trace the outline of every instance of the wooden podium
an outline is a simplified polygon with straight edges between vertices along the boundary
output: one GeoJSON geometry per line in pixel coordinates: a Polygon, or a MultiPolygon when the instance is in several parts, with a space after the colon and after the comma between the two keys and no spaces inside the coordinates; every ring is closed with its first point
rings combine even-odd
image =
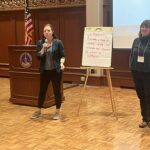
{"type": "MultiPolygon", "coordinates": [[[[40,81],[39,77],[39,71],[38,66],[39,68],[39,62],[36,57],[35,52],[36,45],[29,46],[23,45],[9,45],[8,48],[10,71],[9,69],[10,77],[10,100],[12,103],[25,105],[36,106],[37,106],[37,102],[39,90],[39,85],[40,81]]],[[[52,85],[50,84],[46,95],[45,102],[43,107],[49,107],[55,104],[54,99],[53,91],[52,89],[52,85]]],[[[62,94],[63,92],[63,83],[62,85],[62,94]]]]}

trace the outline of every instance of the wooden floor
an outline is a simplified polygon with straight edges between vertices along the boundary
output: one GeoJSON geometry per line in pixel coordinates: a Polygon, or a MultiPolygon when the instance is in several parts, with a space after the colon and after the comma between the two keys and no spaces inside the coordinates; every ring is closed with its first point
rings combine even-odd
{"type": "Polygon", "coordinates": [[[42,119],[33,120],[29,119],[30,115],[32,114],[36,107],[22,106],[13,104],[9,102],[10,93],[9,84],[9,79],[0,78],[0,150],[150,150],[150,128],[146,128],[142,129],[138,128],[138,124],[141,119],[140,114],[139,107],[139,103],[136,96],[134,89],[129,89],[113,88],[113,92],[116,102],[117,114],[120,119],[116,120],[112,113],[111,105],[109,95],[108,87],[87,87],[85,93],[84,97],[84,101],[82,105],[79,118],[77,117],[77,113],[79,102],[81,98],[81,91],[82,87],[75,87],[64,90],[66,99],[62,106],[62,121],[55,121],[50,119],[51,114],[55,111],[55,107],[48,108],[43,110],[44,115],[42,119]]]}

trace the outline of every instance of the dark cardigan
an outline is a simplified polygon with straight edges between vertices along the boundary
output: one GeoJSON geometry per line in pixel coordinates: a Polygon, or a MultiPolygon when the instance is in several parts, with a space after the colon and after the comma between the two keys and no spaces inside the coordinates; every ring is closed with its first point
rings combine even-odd
{"type": "Polygon", "coordinates": [[[146,38],[136,38],[133,43],[131,52],[130,56],[129,63],[131,70],[146,72],[150,72],[150,38],[149,36],[146,38]],[[142,56],[144,52],[144,61],[143,63],[137,62],[137,58],[139,54],[141,55],[140,52],[141,54],[142,52],[142,56]],[[143,47],[142,49],[140,48],[143,47]]]}
{"type": "MultiPolygon", "coordinates": [[[[64,47],[62,41],[56,38],[54,40],[53,38],[52,50],[52,54],[54,62],[54,65],[57,71],[60,72],[60,59],[64,57],[65,57],[64,51],[64,47]]],[[[42,56],[40,52],[43,46],[44,40],[42,39],[37,42],[36,53],[37,58],[41,61],[40,62],[39,70],[41,74],[44,70],[45,64],[45,59],[46,59],[45,55],[46,57],[45,52],[42,56]]]]}

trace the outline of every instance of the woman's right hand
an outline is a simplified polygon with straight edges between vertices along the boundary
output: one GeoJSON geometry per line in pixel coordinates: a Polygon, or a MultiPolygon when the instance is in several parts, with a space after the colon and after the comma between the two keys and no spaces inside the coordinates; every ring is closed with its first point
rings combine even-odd
{"type": "Polygon", "coordinates": [[[40,52],[42,56],[45,52],[46,48],[43,47],[40,52]]]}

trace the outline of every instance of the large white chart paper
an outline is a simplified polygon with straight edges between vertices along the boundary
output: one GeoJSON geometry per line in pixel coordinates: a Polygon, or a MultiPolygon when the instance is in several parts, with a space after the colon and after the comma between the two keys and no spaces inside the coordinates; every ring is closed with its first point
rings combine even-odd
{"type": "Polygon", "coordinates": [[[88,66],[105,67],[111,67],[112,48],[112,27],[85,27],[84,34],[83,48],[82,59],[82,66],[88,66]]]}

